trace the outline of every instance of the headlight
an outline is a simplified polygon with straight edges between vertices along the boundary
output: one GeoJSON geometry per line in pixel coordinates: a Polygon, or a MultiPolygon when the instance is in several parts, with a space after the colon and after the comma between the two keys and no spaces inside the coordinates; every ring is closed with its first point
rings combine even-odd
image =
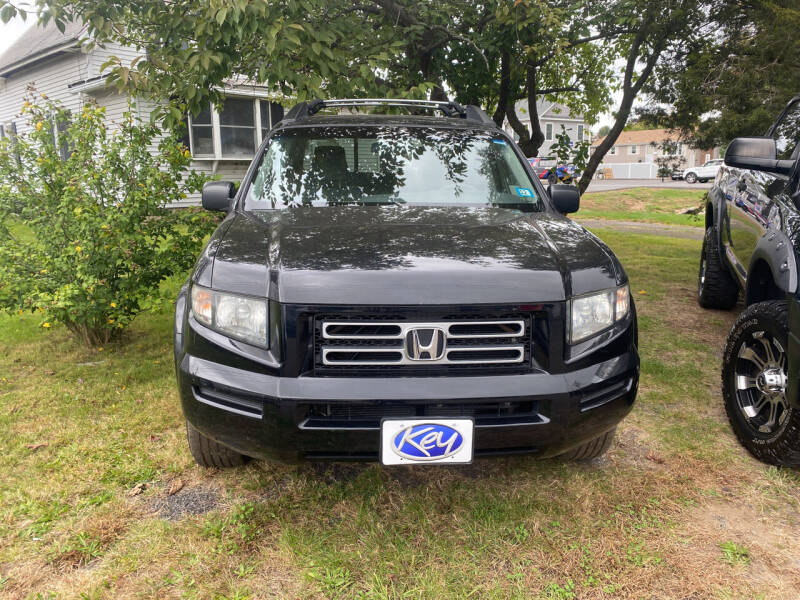
{"type": "Polygon", "coordinates": [[[217,291],[195,285],[191,288],[192,306],[192,313],[195,319],[202,324],[229,337],[243,341],[264,348],[268,347],[267,327],[268,317],[267,303],[266,299],[260,299],[217,291]]]}
{"type": "Polygon", "coordinates": [[[571,299],[569,303],[569,317],[568,340],[570,344],[574,344],[590,337],[609,327],[615,322],[623,318],[629,312],[629,287],[626,285],[621,287],[571,299]]]}

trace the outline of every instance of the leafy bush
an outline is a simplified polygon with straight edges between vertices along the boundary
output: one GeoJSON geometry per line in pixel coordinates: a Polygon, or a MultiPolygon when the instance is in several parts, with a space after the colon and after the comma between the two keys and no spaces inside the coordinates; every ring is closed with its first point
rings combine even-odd
{"type": "Polygon", "coordinates": [[[43,96],[37,104],[26,101],[21,112],[31,126],[28,132],[0,141],[0,309],[41,312],[44,329],[58,322],[88,345],[100,345],[116,337],[140,311],[150,308],[157,299],[160,281],[190,268],[202,242],[214,224],[212,215],[198,211],[167,209],[167,205],[199,189],[205,178],[186,169],[191,159],[188,150],[172,136],[164,137],[155,125],[139,123],[129,111],[118,126],[106,124],[103,108],[89,103],[75,116],[43,96]]]}

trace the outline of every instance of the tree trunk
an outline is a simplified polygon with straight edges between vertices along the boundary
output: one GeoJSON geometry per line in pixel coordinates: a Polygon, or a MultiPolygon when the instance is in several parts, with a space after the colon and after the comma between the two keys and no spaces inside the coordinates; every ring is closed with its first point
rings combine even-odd
{"type": "Polygon", "coordinates": [[[514,103],[509,100],[506,107],[506,115],[512,128],[519,137],[518,144],[528,158],[536,156],[544,141],[544,137],[538,117],[537,100],[539,94],[535,67],[528,66],[526,76],[526,83],[528,111],[531,125],[530,129],[519,120],[516,113],[514,103]]]}
{"type": "Polygon", "coordinates": [[[504,50],[501,55],[500,66],[500,82],[498,104],[492,118],[496,125],[501,128],[505,119],[506,109],[509,100],[510,84],[510,57],[508,51],[504,50]]]}
{"type": "Polygon", "coordinates": [[[526,80],[528,96],[528,107],[531,125],[531,138],[532,146],[535,146],[533,153],[527,156],[537,156],[540,149],[545,140],[545,137],[539,120],[537,103],[539,92],[536,67],[528,66],[526,80]]]}
{"type": "Polygon", "coordinates": [[[632,104],[636,94],[632,90],[632,88],[627,88],[624,93],[617,112],[615,121],[609,132],[590,157],[585,169],[581,176],[578,185],[581,195],[586,190],[598,167],[606,154],[615,143],[627,122],[630,115],[632,104]]]}
{"type": "Polygon", "coordinates": [[[591,156],[581,177],[578,185],[581,195],[585,191],[604,157],[617,140],[624,128],[630,115],[633,102],[652,72],[670,36],[670,28],[662,28],[653,36],[657,38],[650,41],[652,49],[646,59],[643,69],[634,82],[633,80],[636,64],[642,60],[638,53],[651,32],[651,26],[653,21],[652,16],[644,19],[632,43],[628,54],[626,68],[623,83],[623,96],[616,114],[615,122],[602,142],[591,156]]]}

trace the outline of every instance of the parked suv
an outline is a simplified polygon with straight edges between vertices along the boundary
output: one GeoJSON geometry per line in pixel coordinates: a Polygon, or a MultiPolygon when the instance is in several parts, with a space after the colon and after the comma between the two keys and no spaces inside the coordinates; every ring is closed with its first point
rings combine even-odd
{"type": "Polygon", "coordinates": [[[617,424],[632,409],[638,386],[637,322],[625,272],[609,247],[563,214],[578,210],[579,196],[575,186],[553,185],[547,193],[518,147],[480,109],[451,103],[395,100],[342,100],[299,103],[271,130],[238,189],[228,182],[207,183],[201,199],[205,208],[227,212],[178,297],[175,319],[175,356],[178,383],[192,455],[203,466],[233,466],[250,457],[296,460],[380,460],[385,464],[465,463],[477,456],[527,453],[583,459],[601,455],[610,445],[617,424]],[[377,106],[435,115],[353,114],[353,108],[377,106]],[[325,114],[345,106],[350,114],[325,114]]]}
{"type": "MultiPolygon", "coordinates": [[[[688,183],[693,184],[699,181],[699,182],[704,183],[715,178],[720,168],[723,164],[723,159],[714,159],[706,162],[702,165],[686,169],[683,171],[682,178],[688,183]]],[[[676,179],[674,175],[672,179],[676,179]]]]}
{"type": "Polygon", "coordinates": [[[698,282],[698,298],[702,307],[729,309],[736,304],[740,289],[743,293],[746,309],[737,320],[729,336],[723,358],[722,386],[726,412],[737,437],[754,456],[768,463],[782,465],[800,465],[800,403],[798,393],[798,370],[800,366],[800,313],[797,258],[800,239],[800,100],[799,96],[792,100],[764,137],[738,138],[731,142],[725,156],[725,162],[710,192],[698,282]]]}

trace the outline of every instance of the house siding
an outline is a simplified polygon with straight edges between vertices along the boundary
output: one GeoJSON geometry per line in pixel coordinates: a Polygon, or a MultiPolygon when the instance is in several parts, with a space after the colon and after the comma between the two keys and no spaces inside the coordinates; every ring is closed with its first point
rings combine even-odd
{"type": "MultiPolygon", "coordinates": [[[[124,63],[130,64],[140,53],[134,49],[118,45],[111,44],[97,47],[86,53],[75,47],[26,67],[0,80],[0,124],[7,125],[13,121],[20,135],[30,129],[25,119],[20,115],[29,85],[34,86],[37,93],[43,93],[73,113],[79,113],[86,103],[92,101],[105,108],[107,123],[112,130],[121,124],[125,113],[130,109],[140,121],[147,121],[157,104],[151,101],[132,98],[109,87],[99,87],[82,91],[69,85],[94,79],[102,75],[101,67],[114,55],[124,63]]],[[[193,160],[189,168],[207,175],[238,182],[242,180],[250,164],[250,159],[238,160],[193,160]]],[[[200,205],[200,193],[192,195],[178,205],[200,205]]],[[[238,87],[252,95],[256,86],[236,86],[226,91],[235,96],[238,87]]],[[[151,150],[155,151],[161,138],[156,138],[151,150]]]]}

